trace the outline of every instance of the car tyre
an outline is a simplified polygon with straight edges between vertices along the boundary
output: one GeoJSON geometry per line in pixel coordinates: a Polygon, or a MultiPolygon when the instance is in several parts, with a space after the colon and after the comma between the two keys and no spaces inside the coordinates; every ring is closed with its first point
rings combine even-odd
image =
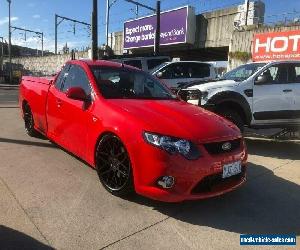
{"type": "Polygon", "coordinates": [[[96,151],[96,167],[99,178],[101,183],[107,191],[116,196],[123,197],[128,197],[134,193],[134,188],[133,179],[132,168],[130,160],[129,155],[124,145],[121,141],[116,135],[110,134],[105,134],[100,140],[97,146],[96,151]]]}
{"type": "Polygon", "coordinates": [[[241,116],[237,111],[230,109],[220,109],[217,113],[227,119],[233,123],[239,128],[242,133],[244,132],[244,122],[241,116]]]}
{"type": "Polygon", "coordinates": [[[23,114],[24,120],[25,130],[28,135],[32,137],[40,137],[40,133],[36,130],[35,131],[34,124],[34,120],[31,109],[28,103],[25,103],[23,107],[23,114]]]}

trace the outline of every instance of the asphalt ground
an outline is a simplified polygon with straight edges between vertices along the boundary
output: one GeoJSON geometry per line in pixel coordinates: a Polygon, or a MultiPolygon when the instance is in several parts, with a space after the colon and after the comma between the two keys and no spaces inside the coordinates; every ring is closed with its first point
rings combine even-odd
{"type": "Polygon", "coordinates": [[[128,200],[115,197],[106,192],[99,182],[96,172],[84,163],[47,140],[28,137],[25,133],[17,102],[17,89],[0,89],[0,249],[166,249],[262,249],[262,247],[240,247],[240,234],[297,234],[298,247],[263,247],[263,249],[300,249],[300,145],[296,142],[283,142],[253,138],[245,140],[249,151],[248,180],[243,187],[231,193],[212,199],[171,204],[154,201],[138,196],[128,200]]]}

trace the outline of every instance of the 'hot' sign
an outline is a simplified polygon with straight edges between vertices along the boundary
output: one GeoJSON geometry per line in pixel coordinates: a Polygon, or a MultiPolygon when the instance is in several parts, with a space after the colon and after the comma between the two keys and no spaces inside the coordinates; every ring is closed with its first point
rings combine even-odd
{"type": "Polygon", "coordinates": [[[259,61],[282,60],[293,60],[300,59],[300,30],[293,30],[293,31],[266,33],[257,34],[254,36],[253,49],[252,57],[253,61],[259,61]]]}

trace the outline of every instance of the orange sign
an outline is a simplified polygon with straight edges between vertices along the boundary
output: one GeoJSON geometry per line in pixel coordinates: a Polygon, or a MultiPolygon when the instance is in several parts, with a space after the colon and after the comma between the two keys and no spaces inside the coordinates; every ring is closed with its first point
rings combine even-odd
{"type": "Polygon", "coordinates": [[[255,34],[254,37],[252,57],[252,61],[260,61],[283,60],[293,60],[300,59],[300,30],[292,30],[294,31],[279,32],[267,33],[255,34]]]}

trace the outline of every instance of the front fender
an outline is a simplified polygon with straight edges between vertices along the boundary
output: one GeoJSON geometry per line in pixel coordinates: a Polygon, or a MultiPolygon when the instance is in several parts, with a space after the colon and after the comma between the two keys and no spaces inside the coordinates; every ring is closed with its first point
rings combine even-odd
{"type": "Polygon", "coordinates": [[[220,92],[210,97],[204,106],[205,107],[206,107],[210,110],[215,111],[217,107],[219,107],[222,103],[229,102],[234,103],[239,106],[238,107],[242,109],[245,116],[246,122],[246,124],[250,125],[252,118],[252,114],[250,106],[248,102],[244,96],[236,92],[230,91],[223,91],[225,92],[220,92]]]}

